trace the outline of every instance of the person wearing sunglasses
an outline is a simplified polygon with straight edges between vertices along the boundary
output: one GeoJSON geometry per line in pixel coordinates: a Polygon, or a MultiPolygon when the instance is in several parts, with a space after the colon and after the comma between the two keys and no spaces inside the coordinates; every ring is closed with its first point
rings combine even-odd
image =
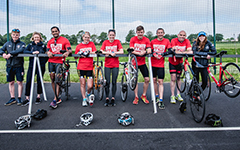
{"type": "MultiPolygon", "coordinates": [[[[39,32],[34,32],[32,35],[31,39],[32,43],[29,44],[24,51],[24,53],[29,54],[44,54],[46,51],[46,45],[44,45],[42,36],[41,35],[39,32]]],[[[29,65],[27,74],[27,78],[25,92],[26,99],[23,101],[22,106],[26,106],[29,104],[29,100],[31,85],[32,76],[33,68],[33,63],[34,59],[33,57],[29,57],[29,65]]],[[[35,74],[37,74],[37,97],[35,103],[38,104],[41,102],[40,96],[42,93],[42,89],[40,77],[37,65],[36,66],[36,70],[35,74]]],[[[45,69],[45,65],[48,59],[45,57],[40,57],[39,60],[40,60],[40,64],[42,75],[44,75],[45,69]]]]}
{"type": "Polygon", "coordinates": [[[7,78],[7,82],[9,82],[9,89],[10,95],[11,97],[9,101],[4,104],[6,106],[11,105],[15,103],[19,106],[22,104],[22,100],[21,98],[23,87],[22,80],[23,82],[24,73],[24,69],[23,67],[24,61],[23,57],[17,57],[18,54],[23,52],[25,48],[25,43],[21,41],[20,40],[20,30],[18,29],[13,29],[11,35],[11,40],[5,43],[1,49],[0,50],[0,54],[2,54],[3,58],[5,58],[7,62],[6,65],[7,78]],[[15,95],[15,89],[14,85],[15,81],[15,76],[16,76],[18,87],[18,97],[16,100],[15,95]]]}
{"type": "MultiPolygon", "coordinates": [[[[54,26],[51,29],[51,33],[53,36],[53,38],[48,41],[47,46],[47,54],[49,58],[48,62],[48,67],[50,75],[52,87],[52,88],[55,93],[55,83],[54,85],[55,79],[55,73],[58,66],[63,64],[62,58],[64,57],[68,57],[68,55],[72,53],[71,46],[69,41],[67,38],[60,36],[60,31],[58,27],[54,26]],[[62,54],[60,51],[62,50],[66,50],[66,51],[63,55],[63,57],[53,57],[54,54],[62,54]]],[[[60,104],[62,101],[60,98],[57,102],[57,98],[55,96],[54,99],[50,104],[49,106],[53,108],[57,108],[57,104],[60,104]]],[[[58,85],[57,88],[59,88],[58,85]]]]}

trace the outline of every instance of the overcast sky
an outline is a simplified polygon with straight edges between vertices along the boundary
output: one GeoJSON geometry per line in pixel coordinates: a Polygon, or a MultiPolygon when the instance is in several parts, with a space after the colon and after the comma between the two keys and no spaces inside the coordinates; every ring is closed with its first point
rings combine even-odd
{"type": "MultiPolygon", "coordinates": [[[[51,39],[50,28],[55,25],[59,26],[59,1],[61,1],[60,13],[61,33],[66,34],[76,34],[81,30],[91,31],[89,33],[100,35],[101,32],[107,32],[112,26],[112,0],[43,0],[39,1],[31,0],[10,0],[10,29],[15,28],[19,28],[22,36],[32,32],[37,31],[41,32],[51,39]]],[[[185,30],[187,34],[196,33],[203,30],[209,34],[213,34],[212,0],[201,0],[197,1],[193,0],[183,0],[179,1],[173,0],[115,0],[115,28],[117,32],[117,38],[124,42],[129,30],[134,29],[139,25],[143,25],[145,27],[145,31],[151,31],[155,34],[156,29],[160,27],[164,28],[167,34],[176,34],[181,30],[185,30]]],[[[217,0],[215,5],[216,11],[216,33],[220,33],[224,35],[224,38],[235,37],[236,38],[240,30],[240,16],[239,9],[240,1],[236,0],[217,0]]],[[[0,34],[6,34],[6,0],[1,0],[0,5],[0,34]]]]}

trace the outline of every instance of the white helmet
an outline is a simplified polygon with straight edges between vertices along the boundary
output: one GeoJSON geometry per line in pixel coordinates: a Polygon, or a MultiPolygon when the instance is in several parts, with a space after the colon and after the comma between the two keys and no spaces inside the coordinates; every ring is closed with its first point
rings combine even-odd
{"type": "Polygon", "coordinates": [[[124,126],[129,126],[127,125],[133,124],[134,126],[134,119],[132,115],[129,114],[131,113],[126,112],[122,113],[118,118],[118,120],[119,124],[120,124],[124,126]]]}
{"type": "Polygon", "coordinates": [[[31,115],[26,115],[19,117],[15,122],[15,124],[18,130],[19,129],[24,129],[26,127],[30,127],[31,121],[31,115]]]}
{"type": "Polygon", "coordinates": [[[93,114],[89,112],[85,112],[87,113],[83,113],[80,117],[80,123],[75,126],[77,126],[82,125],[87,126],[92,122],[93,118],[93,114]]]}

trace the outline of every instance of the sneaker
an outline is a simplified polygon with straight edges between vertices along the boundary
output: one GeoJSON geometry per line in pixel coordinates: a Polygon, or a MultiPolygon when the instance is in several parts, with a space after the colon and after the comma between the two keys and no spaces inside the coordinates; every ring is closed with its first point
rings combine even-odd
{"type": "Polygon", "coordinates": [[[56,100],[53,100],[50,104],[49,106],[55,109],[56,107],[57,109],[57,104],[56,100]]]}
{"type": "Polygon", "coordinates": [[[84,107],[88,106],[87,101],[87,99],[85,97],[82,102],[82,106],[84,107]]]}
{"type": "Polygon", "coordinates": [[[133,102],[134,105],[138,104],[139,98],[137,97],[136,96],[133,102]]]}
{"type": "Polygon", "coordinates": [[[165,109],[165,107],[163,101],[161,101],[158,103],[159,109],[165,109]]]}
{"type": "Polygon", "coordinates": [[[93,94],[91,94],[88,99],[88,102],[90,106],[93,106],[94,101],[95,97],[93,94]]]}
{"type": "Polygon", "coordinates": [[[27,99],[26,99],[22,102],[22,106],[27,106],[29,104],[29,100],[27,99]]]}
{"type": "Polygon", "coordinates": [[[142,100],[145,104],[149,104],[149,100],[148,102],[146,95],[144,97],[142,94],[141,98],[142,100]]]}
{"type": "Polygon", "coordinates": [[[41,100],[41,99],[37,97],[35,103],[36,104],[40,104],[41,100]]]}
{"type": "Polygon", "coordinates": [[[110,102],[111,106],[114,106],[112,107],[116,106],[115,99],[111,99],[111,104],[110,102]]]}
{"type": "Polygon", "coordinates": [[[109,99],[106,99],[106,101],[104,105],[106,108],[109,104],[109,99]]]}
{"type": "Polygon", "coordinates": [[[19,98],[17,100],[17,104],[19,107],[22,103],[22,100],[23,99],[19,98]]]}
{"type": "Polygon", "coordinates": [[[175,104],[176,102],[175,96],[171,96],[170,99],[170,103],[175,104]]]}
{"type": "Polygon", "coordinates": [[[87,99],[87,102],[89,100],[89,96],[92,94],[88,94],[86,91],[86,95],[85,95],[87,99]]]}
{"type": "Polygon", "coordinates": [[[16,99],[15,98],[11,98],[8,102],[3,105],[8,106],[13,104],[16,103],[16,99]]]}
{"type": "Polygon", "coordinates": [[[62,100],[60,98],[57,102],[57,104],[63,103],[62,102],[62,100]]]}
{"type": "Polygon", "coordinates": [[[160,101],[159,97],[156,97],[156,103],[159,103],[160,101]]]}
{"type": "Polygon", "coordinates": [[[180,94],[177,94],[175,98],[177,100],[181,102],[182,100],[183,102],[183,99],[180,94]]]}

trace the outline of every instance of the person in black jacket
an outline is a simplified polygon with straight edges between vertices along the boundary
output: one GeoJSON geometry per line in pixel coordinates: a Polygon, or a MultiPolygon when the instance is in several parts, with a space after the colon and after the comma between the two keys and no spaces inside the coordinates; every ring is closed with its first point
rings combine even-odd
{"type": "MultiPolygon", "coordinates": [[[[203,31],[202,31],[198,33],[198,36],[196,40],[193,44],[192,49],[194,54],[200,56],[204,56],[207,58],[196,58],[196,61],[200,63],[202,65],[206,67],[208,66],[208,59],[212,58],[211,57],[210,55],[214,55],[216,54],[216,50],[213,44],[208,40],[207,41],[206,33],[203,31]]],[[[206,88],[207,82],[207,74],[208,76],[207,68],[196,68],[196,64],[193,60],[192,62],[192,67],[194,72],[195,72],[197,80],[199,81],[199,73],[201,73],[202,83],[202,85],[201,86],[203,90],[206,88]]]]}
{"type": "MultiPolygon", "coordinates": [[[[24,51],[24,53],[31,54],[47,53],[46,52],[46,47],[43,43],[42,41],[43,39],[40,33],[36,32],[34,32],[31,39],[32,41],[33,42],[29,44],[24,51]]],[[[31,86],[33,67],[33,62],[34,58],[32,57],[30,57],[29,60],[29,66],[27,74],[27,79],[26,83],[25,94],[26,98],[24,102],[23,100],[22,106],[25,106],[29,104],[29,99],[31,86]]],[[[42,89],[41,82],[38,69],[38,67],[36,64],[36,70],[35,74],[37,74],[37,93],[36,104],[38,104],[41,102],[40,97],[40,96],[42,93],[42,89]]],[[[44,74],[45,70],[45,65],[47,61],[47,58],[43,57],[42,57],[38,60],[40,60],[40,63],[42,75],[44,74]]]]}
{"type": "Polygon", "coordinates": [[[20,40],[20,30],[18,29],[13,29],[11,35],[12,39],[4,44],[2,48],[0,50],[0,54],[2,54],[3,58],[5,58],[7,62],[6,65],[7,78],[7,82],[9,82],[9,90],[11,98],[8,102],[4,104],[6,106],[11,105],[17,102],[17,105],[21,105],[22,103],[21,94],[22,96],[23,85],[22,83],[24,75],[24,69],[23,67],[24,61],[23,57],[17,57],[18,54],[23,52],[25,48],[25,43],[21,41],[20,40]],[[15,81],[15,75],[17,79],[18,89],[18,97],[16,101],[15,97],[15,89],[14,85],[15,81]]]}

